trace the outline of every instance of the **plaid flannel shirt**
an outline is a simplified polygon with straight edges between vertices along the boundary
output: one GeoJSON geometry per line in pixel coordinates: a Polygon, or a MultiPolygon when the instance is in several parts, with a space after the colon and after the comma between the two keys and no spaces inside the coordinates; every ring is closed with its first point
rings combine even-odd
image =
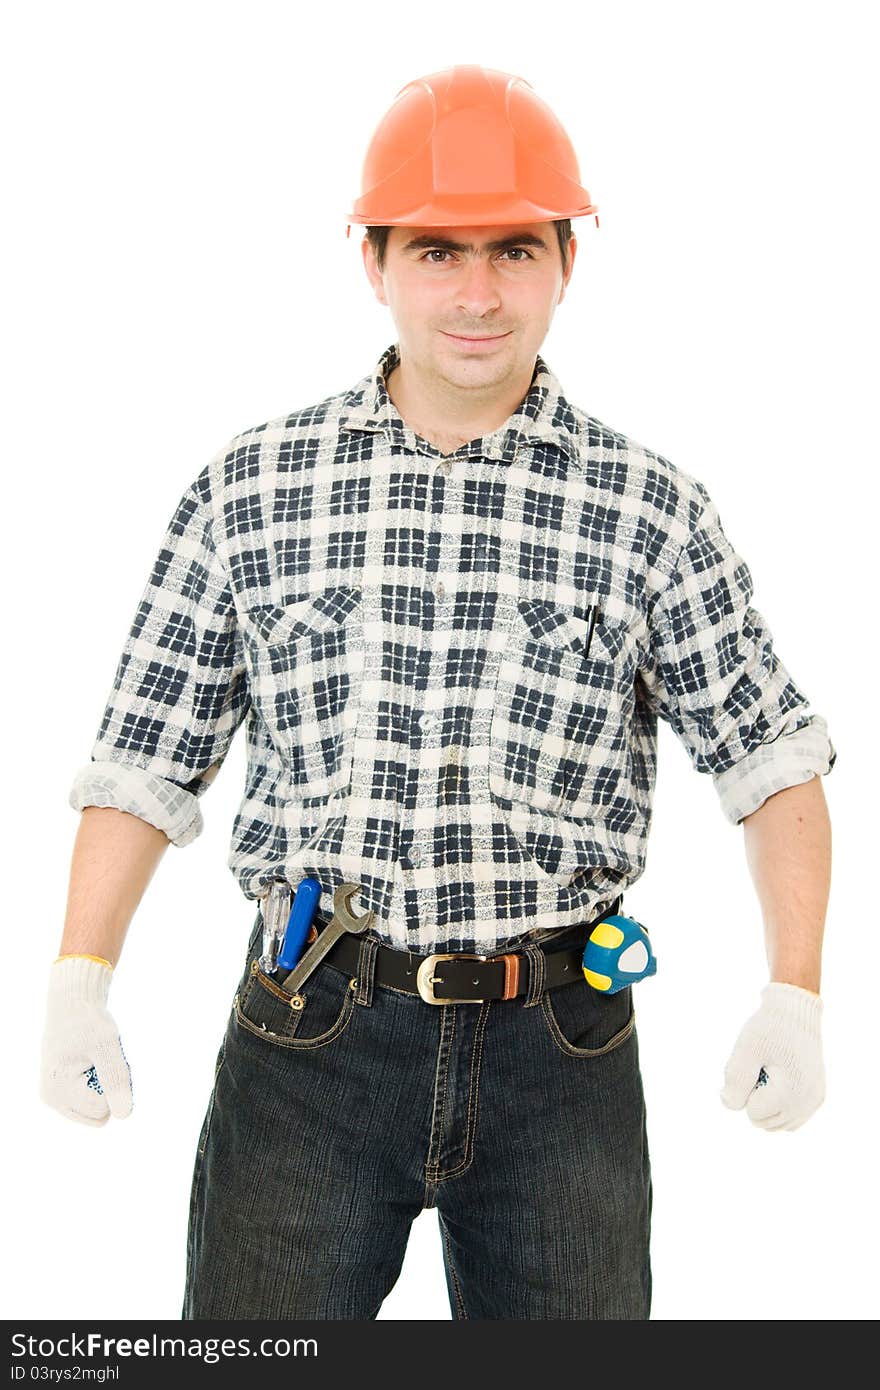
{"type": "Polygon", "coordinates": [[[200,800],[245,720],[248,770],[227,861],[247,899],[261,898],[273,877],[316,877],[322,884],[321,915],[331,915],[333,888],[347,879],[362,884],[356,906],[375,909],[374,933],[386,944],[414,951],[501,951],[603,912],[644,870],[656,766],[658,716],[671,724],[697,771],[711,774],[724,816],[734,826],[775,792],[828,772],[837,758],[826,728],[773,650],[771,630],[752,604],[751,572],[727,539],[706,487],[687,473],[572,405],[540,355],[526,397],[501,427],[445,456],[402,421],[384,381],[400,358],[395,343],[356,387],[238,434],[204,466],[175,509],[126,639],[89,763],[75,775],[70,805],[112,806],[147,820],[182,847],[201,832],[200,800]]]}

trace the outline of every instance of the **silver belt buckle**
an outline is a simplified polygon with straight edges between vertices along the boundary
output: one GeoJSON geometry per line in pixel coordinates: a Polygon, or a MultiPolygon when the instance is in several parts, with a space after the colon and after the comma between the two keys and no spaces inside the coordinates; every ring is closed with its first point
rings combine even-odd
{"type": "Polygon", "coordinates": [[[436,962],[455,959],[472,959],[483,961],[494,959],[489,955],[482,955],[470,953],[436,953],[425,958],[418,968],[416,980],[419,995],[426,1002],[439,1005],[457,1003],[469,1003],[486,1002],[479,999],[436,998],[433,988],[434,982],[442,982],[442,976],[433,975],[436,962]]]}

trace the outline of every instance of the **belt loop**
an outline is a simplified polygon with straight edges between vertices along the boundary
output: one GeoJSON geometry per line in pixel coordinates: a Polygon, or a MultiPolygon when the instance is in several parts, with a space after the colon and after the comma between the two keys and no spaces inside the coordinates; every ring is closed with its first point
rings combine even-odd
{"type": "Polygon", "coordinates": [[[540,1002],[543,994],[545,974],[545,956],[539,947],[531,943],[525,943],[521,953],[529,959],[529,979],[524,1001],[523,1007],[531,1007],[540,1002]]]}
{"type": "Polygon", "coordinates": [[[378,940],[366,934],[360,941],[356,976],[357,982],[354,993],[355,1003],[365,1005],[372,1006],[376,957],[379,945],[378,940]]]}

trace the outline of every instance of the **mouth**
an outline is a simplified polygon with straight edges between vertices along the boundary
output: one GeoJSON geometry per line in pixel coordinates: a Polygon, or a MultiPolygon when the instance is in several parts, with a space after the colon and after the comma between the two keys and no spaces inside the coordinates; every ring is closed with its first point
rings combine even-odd
{"type": "Polygon", "coordinates": [[[473,336],[459,335],[444,332],[444,336],[449,338],[453,342],[475,348],[484,345],[489,345],[501,342],[508,336],[510,336],[510,332],[496,335],[473,336]]]}

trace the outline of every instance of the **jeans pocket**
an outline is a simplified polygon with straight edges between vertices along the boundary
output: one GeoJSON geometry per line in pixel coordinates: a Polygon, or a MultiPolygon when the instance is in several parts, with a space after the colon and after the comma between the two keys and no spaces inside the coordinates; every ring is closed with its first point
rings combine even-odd
{"type": "Polygon", "coordinates": [[[234,1015],[238,1028],[272,1046],[297,1049],[325,1046],[339,1038],[348,1026],[354,1014],[354,980],[325,961],[318,964],[297,994],[292,994],[260,968],[259,961],[255,956],[250,964],[246,980],[234,998],[234,1015]]]}
{"type": "Polygon", "coordinates": [[[569,1056],[586,1059],[601,1056],[620,1046],[632,1034],[635,1024],[635,1012],[631,985],[613,994],[605,994],[596,990],[584,979],[571,984],[560,986],[544,993],[541,1002],[542,1016],[551,1039],[558,1049],[569,1056]]]}

